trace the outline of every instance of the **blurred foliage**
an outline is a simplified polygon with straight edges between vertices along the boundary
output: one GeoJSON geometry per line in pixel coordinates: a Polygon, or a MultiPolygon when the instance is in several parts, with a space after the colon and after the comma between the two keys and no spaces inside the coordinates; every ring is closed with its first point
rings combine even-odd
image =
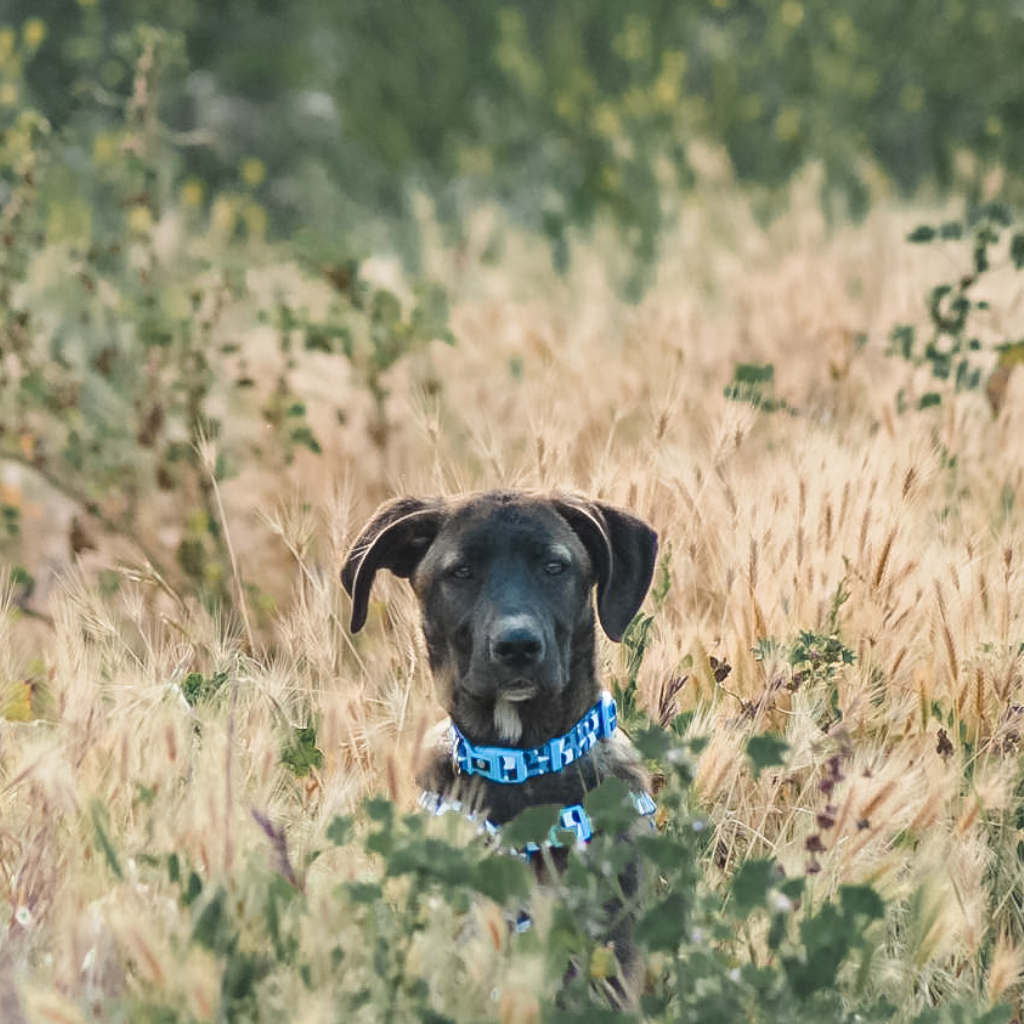
{"type": "Polygon", "coordinates": [[[610,0],[542,0],[481,4],[466,0],[348,0],[340,5],[311,0],[158,4],[150,0],[8,0],[6,21],[17,30],[33,19],[46,28],[25,68],[27,89],[53,125],[109,120],[132,89],[133,69],[118,39],[130,25],[146,22],[181,34],[186,67],[168,101],[170,124],[196,134],[189,169],[214,189],[233,179],[242,160],[256,156],[268,172],[256,190],[277,231],[304,226],[338,249],[370,247],[383,239],[416,253],[409,183],[429,193],[457,240],[460,205],[481,195],[505,200],[526,222],[549,233],[556,259],[564,259],[566,232],[599,216],[614,219],[637,257],[653,255],[667,193],[692,179],[691,143],[698,138],[723,146],[740,179],[773,189],[810,159],[824,162],[827,186],[844,194],[854,210],[867,199],[880,170],[899,187],[980,185],[988,169],[1024,165],[1024,102],[1019,69],[1024,63],[1024,21],[1014,0],[870,0],[840,7],[823,0],[643,0],[626,5],[610,0]]]}
{"type": "MultiPolygon", "coordinates": [[[[1024,160],[1024,96],[1018,86],[1024,59],[1024,24],[1011,0],[895,3],[871,0],[842,12],[821,0],[659,0],[477,4],[466,0],[351,0],[335,5],[304,0],[158,4],[150,0],[7,0],[0,31],[0,459],[25,465],[77,506],[67,541],[73,555],[93,546],[96,530],[130,539],[152,581],[177,593],[183,584],[211,604],[239,608],[264,602],[237,576],[217,487],[256,458],[266,468],[321,449],[295,377],[308,352],[345,361],[370,398],[369,440],[381,452],[388,446],[387,374],[414,346],[447,334],[447,296],[428,282],[412,282],[404,299],[360,273],[366,255],[398,251],[415,274],[423,201],[457,248],[466,210],[482,199],[499,200],[526,226],[547,234],[556,266],[566,263],[572,232],[600,221],[616,224],[628,256],[625,284],[637,294],[672,206],[697,177],[736,174],[769,199],[804,162],[821,160],[826,188],[857,206],[884,175],[906,189],[929,183],[991,192],[994,169],[1002,168],[1008,193],[1024,160]],[[328,308],[312,312],[292,294],[261,294],[250,283],[254,266],[296,261],[329,295],[328,308]],[[251,343],[239,341],[239,323],[274,332],[276,369],[269,386],[250,372],[251,343]]],[[[18,503],[1,496],[0,551],[30,591],[33,566],[21,566],[22,524],[18,503]]],[[[774,407],[772,367],[738,366],[733,396],[774,407]]],[[[964,284],[954,284],[934,301],[936,312],[969,301],[964,284]]],[[[1007,366],[1020,356],[1012,346],[1000,357],[1007,366]]]]}
{"type": "MultiPolygon", "coordinates": [[[[448,335],[445,294],[421,282],[408,301],[363,279],[357,259],[328,265],[310,248],[305,276],[293,266],[288,281],[270,290],[252,286],[250,274],[294,261],[294,252],[266,243],[267,211],[258,194],[267,170],[258,156],[241,161],[231,181],[212,186],[187,171],[200,142],[168,121],[187,60],[180,35],[146,25],[104,36],[99,6],[84,6],[75,14],[92,27],[64,40],[68,62],[85,69],[53,114],[33,106],[25,71],[41,59],[53,34],[43,18],[27,18],[18,30],[0,29],[0,460],[26,468],[74,507],[67,540],[71,556],[96,546],[98,534],[125,539],[138,559],[129,572],[168,593],[198,596],[209,605],[237,611],[249,630],[248,611],[268,605],[240,576],[226,532],[219,485],[249,465],[280,470],[302,451],[321,452],[295,379],[305,353],[342,360],[373,399],[373,420],[367,428],[379,451],[387,445],[384,376],[412,347],[448,335]],[[307,308],[311,294],[321,297],[315,314],[307,308]]],[[[0,557],[20,567],[23,533],[19,500],[3,494],[0,557]]],[[[14,581],[30,591],[33,566],[14,570],[14,581]]]]}

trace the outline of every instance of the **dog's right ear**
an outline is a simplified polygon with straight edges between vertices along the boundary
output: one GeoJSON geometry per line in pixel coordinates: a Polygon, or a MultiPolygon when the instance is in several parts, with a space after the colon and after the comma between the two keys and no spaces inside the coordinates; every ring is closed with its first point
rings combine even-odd
{"type": "Polygon", "coordinates": [[[606,504],[569,495],[554,498],[553,504],[581,540],[593,561],[596,576],[598,617],[605,632],[614,641],[620,641],[627,627],[639,609],[650,586],[656,562],[658,543],[657,535],[647,524],[629,513],[606,504]]]}
{"type": "Polygon", "coordinates": [[[399,498],[383,504],[364,527],[347,556],[341,572],[343,586],[352,599],[351,632],[358,632],[366,621],[370,591],[376,571],[386,568],[399,577],[409,578],[436,536],[443,518],[443,505],[440,501],[415,498],[399,498]]]}

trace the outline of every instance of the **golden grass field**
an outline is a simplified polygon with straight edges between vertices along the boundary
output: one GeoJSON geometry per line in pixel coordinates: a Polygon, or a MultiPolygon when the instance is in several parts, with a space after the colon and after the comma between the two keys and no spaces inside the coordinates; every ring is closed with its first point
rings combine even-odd
{"type": "MultiPolygon", "coordinates": [[[[386,443],[368,433],[369,401],[339,359],[311,361],[299,380],[325,453],[224,482],[219,493],[240,574],[279,598],[251,648],[243,621],[221,621],[127,577],[120,595],[101,597],[91,573],[117,553],[104,544],[48,587],[47,625],[9,613],[0,620],[0,682],[36,676],[49,704],[42,721],[0,720],[0,897],[7,925],[0,946],[0,1018],[17,1023],[100,1021],[126,992],[163,991],[197,1020],[216,1020],[218,983],[208,955],[183,943],[189,917],[143,860],[176,851],[210,879],[273,852],[253,808],[284,830],[295,863],[321,842],[329,821],[375,791],[412,806],[411,752],[437,715],[411,595],[399,580],[379,580],[367,630],[351,638],[338,573],[345,547],[379,501],[393,495],[504,487],[571,489],[630,508],[656,526],[670,583],[638,681],[641,702],[654,711],[668,681],[686,674],[677,707],[694,712],[690,732],[711,738],[699,762],[693,799],[715,828],[715,872],[724,877],[745,855],[773,856],[824,896],[844,882],[868,882],[895,907],[892,935],[871,965],[878,984],[898,1000],[970,990],[1012,998],[1024,967],[1024,886],[1018,856],[1024,690],[1024,372],[1014,372],[997,416],[981,390],[946,396],[941,407],[897,413],[897,392],[916,397],[932,386],[923,371],[884,353],[894,323],[925,323],[925,293],[961,272],[963,247],[907,245],[907,232],[945,211],[880,200],[862,224],[828,227],[809,180],[794,186],[788,209],[766,229],[727,188],[704,187],[679,210],[650,292],[636,305],[620,299],[603,268],[617,259],[612,238],[580,242],[567,277],[553,275],[543,243],[509,231],[485,211],[467,227],[468,244],[455,256],[435,244],[428,269],[451,289],[454,347],[438,343],[408,356],[391,374],[386,443]],[[824,686],[796,685],[783,653],[773,657],[764,640],[790,646],[801,632],[837,633],[856,658],[836,671],[837,719],[824,686]],[[787,411],[765,412],[723,395],[737,362],[771,363],[787,411]],[[317,722],[323,767],[300,780],[280,766],[280,731],[286,722],[317,722]],[[785,767],[753,775],[743,750],[748,736],[778,730],[791,746],[785,767]],[[190,672],[229,672],[228,696],[208,707],[189,708],[176,685],[190,672]],[[118,878],[97,842],[97,815],[123,869],[118,878]],[[711,656],[732,666],[722,683],[712,677],[711,656]],[[331,406],[345,406],[347,423],[333,421],[331,406]],[[824,851],[808,851],[808,837],[820,834],[824,851]],[[842,775],[829,795],[821,780],[842,775]]],[[[1024,335],[1021,280],[994,275],[989,341],[1024,335]]],[[[330,885],[363,869],[341,855],[325,855],[310,868],[307,890],[328,909],[330,885]]],[[[305,289],[314,308],[319,286],[286,267],[253,268],[259,286],[305,289]]],[[[294,1020],[322,1020],[316,991],[279,992],[294,1020]]],[[[25,505],[45,528],[53,498],[27,478],[25,505]]],[[[229,328],[250,339],[257,374],[262,334],[241,308],[229,328]]],[[[623,675],[623,652],[605,640],[600,652],[609,677],[623,675]]],[[[493,1007],[493,1020],[531,1020],[516,1000],[493,1007]]]]}

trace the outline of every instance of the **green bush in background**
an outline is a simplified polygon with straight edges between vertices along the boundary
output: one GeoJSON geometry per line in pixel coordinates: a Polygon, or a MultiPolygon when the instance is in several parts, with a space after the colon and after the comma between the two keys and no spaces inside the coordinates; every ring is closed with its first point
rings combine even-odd
{"type": "MultiPolygon", "coordinates": [[[[0,461],[22,465],[74,507],[67,542],[72,556],[94,545],[98,533],[128,541],[134,573],[165,591],[201,597],[206,604],[246,615],[247,603],[264,604],[261,593],[246,594],[226,532],[219,483],[256,463],[264,470],[289,464],[299,450],[322,450],[293,381],[302,354],[313,352],[346,362],[373,398],[375,415],[370,432],[379,450],[387,446],[383,374],[418,343],[447,335],[447,299],[439,289],[420,283],[409,302],[360,278],[359,261],[329,262],[331,254],[307,245],[300,285],[253,288],[249,274],[293,262],[296,252],[269,244],[267,207],[259,195],[267,168],[253,155],[214,184],[194,174],[190,159],[204,141],[170,123],[187,60],[180,35],[142,24],[102,38],[99,8],[86,5],[75,12],[87,25],[58,51],[81,73],[56,100],[48,79],[36,98],[25,72],[47,64],[48,24],[37,16],[0,35],[0,461]],[[253,331],[270,331],[272,351],[253,351],[253,331]],[[250,371],[251,361],[269,358],[273,369],[258,381],[250,371]],[[307,299],[319,287],[319,312],[310,313],[307,299]]],[[[0,551],[24,589],[30,588],[34,567],[22,564],[20,508],[5,503],[0,551]]]]}
{"type": "Polygon", "coordinates": [[[829,184],[859,208],[880,170],[901,190],[959,182],[975,188],[991,167],[1017,168],[1024,162],[1024,101],[1019,70],[1024,62],[1024,21],[1012,0],[974,4],[959,0],[874,0],[838,7],[823,0],[658,0],[478,4],[468,0],[373,0],[156,4],[145,0],[93,0],[76,4],[10,0],[5,21],[16,29],[31,18],[46,26],[45,36],[24,71],[31,99],[55,126],[108,121],[131,90],[133,67],[119,40],[127,27],[145,22],[181,34],[186,68],[168,98],[169,119],[176,129],[197,133],[188,169],[214,188],[234,179],[242,159],[256,156],[269,171],[258,191],[278,232],[316,224],[344,231],[357,251],[383,238],[415,255],[415,236],[408,217],[409,182],[430,193],[455,232],[462,200],[495,196],[552,238],[557,255],[567,230],[600,216],[613,218],[638,256],[652,256],[666,192],[690,180],[689,144],[699,138],[724,146],[741,180],[774,189],[810,159],[823,161],[829,184]]]}

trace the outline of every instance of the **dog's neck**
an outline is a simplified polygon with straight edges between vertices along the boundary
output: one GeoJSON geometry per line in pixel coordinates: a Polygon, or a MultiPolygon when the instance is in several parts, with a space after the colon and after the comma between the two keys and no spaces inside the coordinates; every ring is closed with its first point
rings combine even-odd
{"type": "Polygon", "coordinates": [[[534,747],[515,747],[474,744],[453,723],[450,728],[451,757],[455,771],[468,777],[478,776],[495,783],[516,784],[525,782],[529,779],[556,774],[571,765],[576,765],[601,740],[609,739],[617,728],[617,718],[615,702],[607,691],[564,733],[534,747]]]}
{"type": "Polygon", "coordinates": [[[574,685],[559,693],[542,692],[527,700],[511,701],[492,695],[477,697],[464,693],[457,696],[449,710],[452,722],[471,743],[522,748],[534,747],[566,733],[582,718],[598,699],[601,692],[595,677],[586,686],[574,685]]]}

